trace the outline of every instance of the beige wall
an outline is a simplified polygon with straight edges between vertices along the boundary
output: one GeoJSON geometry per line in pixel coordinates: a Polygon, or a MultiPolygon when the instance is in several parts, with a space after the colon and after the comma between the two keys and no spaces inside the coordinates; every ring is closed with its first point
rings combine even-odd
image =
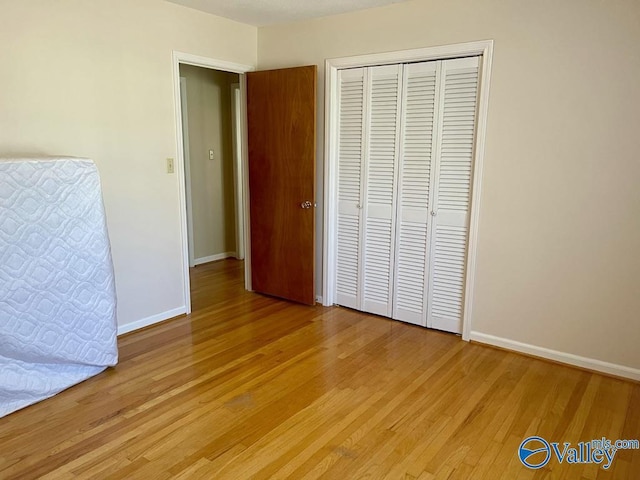
{"type": "MultiPolygon", "coordinates": [[[[635,0],[608,2],[592,0],[541,1],[416,0],[385,7],[305,22],[258,29],[258,56],[260,69],[316,63],[319,67],[318,192],[322,193],[323,104],[324,59],[329,58],[489,39],[495,39],[493,68],[480,216],[475,295],[473,302],[473,331],[638,369],[640,365],[640,93],[640,3],[635,0]]],[[[322,212],[318,210],[317,226],[320,235],[322,212]]]]}
{"type": "MultiPolygon", "coordinates": [[[[640,54],[640,4],[635,0],[604,2],[598,0],[532,1],[416,0],[376,9],[288,25],[257,29],[158,0],[1,0],[0,61],[4,67],[0,79],[0,154],[60,154],[93,157],[101,173],[116,273],[120,325],[163,316],[184,306],[177,175],[166,174],[165,158],[177,156],[171,64],[172,50],[240,63],[266,68],[314,63],[319,64],[319,206],[322,200],[323,63],[326,58],[488,39],[496,40],[480,218],[476,290],[473,305],[474,331],[640,369],[640,253],[640,134],[640,54]]],[[[320,241],[322,211],[317,209],[320,241]]]]}
{"type": "Polygon", "coordinates": [[[0,154],[58,154],[90,157],[96,161],[102,178],[106,211],[115,267],[119,325],[162,317],[184,307],[178,185],[177,174],[166,174],[166,157],[177,157],[172,70],[172,50],[250,65],[256,63],[256,29],[159,0],[0,0],[2,23],[0,30],[0,62],[3,66],[0,76],[0,154]]]}
{"type": "Polygon", "coordinates": [[[187,65],[180,65],[180,75],[186,79],[188,124],[189,128],[189,144],[194,256],[195,260],[236,251],[233,157],[231,120],[231,84],[239,82],[239,75],[187,65]],[[214,149],[214,160],[209,159],[209,149],[214,149]]]}

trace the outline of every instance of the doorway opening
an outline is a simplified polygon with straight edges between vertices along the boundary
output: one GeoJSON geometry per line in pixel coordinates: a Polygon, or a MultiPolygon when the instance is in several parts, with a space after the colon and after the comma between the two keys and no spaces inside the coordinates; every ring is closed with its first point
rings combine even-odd
{"type": "Polygon", "coordinates": [[[241,237],[242,210],[237,208],[237,194],[241,193],[243,187],[236,182],[241,176],[241,167],[235,156],[241,152],[241,143],[233,136],[240,133],[232,123],[236,117],[235,88],[239,89],[239,78],[238,74],[188,65],[180,65],[181,101],[181,114],[183,121],[183,152],[185,163],[185,185],[188,229],[189,265],[191,267],[227,258],[244,259],[241,237]]]}
{"type": "Polygon", "coordinates": [[[177,131],[177,158],[176,165],[180,195],[182,256],[183,260],[183,287],[186,313],[190,313],[192,300],[190,274],[193,269],[215,262],[237,262],[234,270],[244,272],[245,288],[250,289],[248,234],[247,187],[245,75],[254,68],[177,52],[173,52],[174,96],[177,131]]]}
{"type": "Polygon", "coordinates": [[[239,130],[233,122],[239,118],[239,74],[190,65],[180,64],[181,108],[187,218],[187,228],[190,271],[202,264],[233,259],[240,262],[244,260],[242,194],[242,166],[238,159],[242,149],[239,130]]]}

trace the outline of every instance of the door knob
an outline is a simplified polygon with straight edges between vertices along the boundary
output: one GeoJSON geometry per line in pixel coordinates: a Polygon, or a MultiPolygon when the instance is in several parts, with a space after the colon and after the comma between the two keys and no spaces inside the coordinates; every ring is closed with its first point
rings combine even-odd
{"type": "Polygon", "coordinates": [[[306,209],[310,209],[312,206],[313,205],[312,202],[308,201],[305,201],[300,204],[301,208],[306,209]]]}

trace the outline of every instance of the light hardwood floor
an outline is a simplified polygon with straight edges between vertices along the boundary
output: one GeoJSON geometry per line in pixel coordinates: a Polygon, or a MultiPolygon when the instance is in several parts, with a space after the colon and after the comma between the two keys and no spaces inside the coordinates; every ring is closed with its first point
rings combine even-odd
{"type": "Polygon", "coordinates": [[[518,444],[532,434],[552,441],[576,443],[597,438],[630,439],[640,438],[640,385],[462,341],[458,337],[344,309],[301,306],[243,291],[242,262],[227,260],[197,267],[193,273],[193,314],[121,337],[119,366],[43,402],[0,419],[0,478],[198,479],[321,478],[343,480],[363,478],[420,479],[640,479],[640,450],[619,450],[609,472],[595,465],[570,465],[553,461],[539,471],[527,470],[517,458],[518,444]]]}

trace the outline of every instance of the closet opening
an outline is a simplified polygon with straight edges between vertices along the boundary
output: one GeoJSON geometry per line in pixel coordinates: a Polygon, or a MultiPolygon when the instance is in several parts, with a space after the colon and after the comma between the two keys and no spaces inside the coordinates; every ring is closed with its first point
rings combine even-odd
{"type": "Polygon", "coordinates": [[[323,296],[325,305],[337,304],[427,327],[458,333],[468,340],[471,327],[477,227],[492,46],[492,40],[465,44],[328,60],[326,64],[325,223],[324,237],[323,296]]]}

